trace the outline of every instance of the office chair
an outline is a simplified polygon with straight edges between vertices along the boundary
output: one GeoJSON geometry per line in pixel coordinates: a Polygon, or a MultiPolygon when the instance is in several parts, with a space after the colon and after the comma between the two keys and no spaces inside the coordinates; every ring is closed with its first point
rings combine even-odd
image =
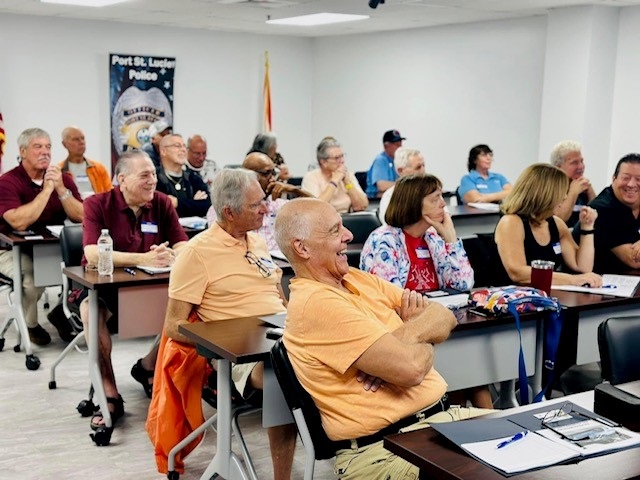
{"type": "MultiPolygon", "coordinates": [[[[87,350],[82,349],[77,345],[85,341],[84,335],[82,333],[83,327],[79,313],[74,305],[71,309],[68,301],[69,293],[73,287],[71,280],[68,279],[64,273],[61,273],[63,290],[61,295],[61,299],[63,311],[70,323],[72,328],[77,334],[75,337],[58,356],[53,363],[50,370],[50,380],[48,385],[49,389],[56,389],[57,385],[55,375],[56,368],[69,353],[73,348],[82,353],[87,353],[87,350]]],[[[61,265],[61,272],[67,266],[80,266],[83,254],[83,246],[82,242],[83,234],[82,225],[76,224],[64,226],[60,234],[60,243],[62,260],[61,265]]],[[[93,415],[98,409],[92,401],[94,391],[91,385],[88,396],[88,399],[80,401],[76,409],[84,417],[93,415]]]]}
{"type": "Polygon", "coordinates": [[[359,184],[364,192],[366,192],[367,188],[367,171],[357,171],[359,172],[354,172],[354,175],[359,184]]]}
{"type": "Polygon", "coordinates": [[[464,203],[462,198],[459,192],[459,187],[457,187],[455,191],[455,196],[457,204],[458,205],[463,205],[464,203]]]}
{"type": "Polygon", "coordinates": [[[494,234],[477,234],[473,237],[462,238],[462,242],[468,257],[470,264],[474,271],[474,287],[481,287],[502,286],[512,284],[501,261],[494,238],[494,234]]]}
{"type": "Polygon", "coordinates": [[[338,443],[333,441],[328,438],[322,426],[320,412],[309,394],[302,386],[296,376],[288,356],[286,348],[280,337],[271,349],[271,359],[272,365],[282,391],[296,423],[306,454],[304,480],[313,480],[315,461],[333,458],[339,448],[338,443]]]}
{"type": "Polygon", "coordinates": [[[598,343],[601,361],[602,378],[614,385],[640,379],[640,326],[640,316],[628,316],[626,317],[612,317],[601,323],[598,328],[598,343]]]}
{"type": "Polygon", "coordinates": [[[353,236],[352,244],[359,244],[361,248],[355,249],[350,248],[347,252],[347,258],[349,265],[358,268],[360,263],[360,256],[362,244],[364,244],[372,231],[382,225],[377,215],[372,211],[366,211],[364,212],[342,214],[342,221],[344,226],[352,232],[353,236]]]}
{"type": "Polygon", "coordinates": [[[300,187],[302,183],[303,177],[292,177],[288,179],[287,183],[291,184],[292,185],[300,187]]]}
{"type": "Polygon", "coordinates": [[[41,363],[38,357],[33,354],[32,348],[25,319],[23,317],[21,305],[15,303],[12,296],[13,290],[13,279],[0,274],[0,294],[5,295],[6,303],[8,307],[8,311],[0,333],[0,351],[3,350],[5,342],[5,334],[11,325],[15,320],[17,331],[17,343],[13,348],[14,352],[20,352],[23,345],[26,353],[25,362],[27,370],[37,370],[41,363]]]}

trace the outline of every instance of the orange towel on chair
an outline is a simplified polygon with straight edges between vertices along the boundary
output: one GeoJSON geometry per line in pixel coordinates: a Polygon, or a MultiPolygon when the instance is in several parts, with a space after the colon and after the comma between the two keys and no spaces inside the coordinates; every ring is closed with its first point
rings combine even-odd
{"type": "MultiPolygon", "coordinates": [[[[173,447],[204,422],[201,400],[202,388],[209,372],[209,368],[206,359],[198,355],[194,347],[168,338],[163,331],[154,377],[152,400],[149,409],[146,424],[146,429],[153,445],[159,473],[167,473],[168,465],[168,454],[173,447]]],[[[184,458],[202,441],[202,434],[175,457],[175,470],[180,473],[184,473],[184,458]]],[[[191,322],[199,320],[193,311],[189,318],[191,322]]]]}

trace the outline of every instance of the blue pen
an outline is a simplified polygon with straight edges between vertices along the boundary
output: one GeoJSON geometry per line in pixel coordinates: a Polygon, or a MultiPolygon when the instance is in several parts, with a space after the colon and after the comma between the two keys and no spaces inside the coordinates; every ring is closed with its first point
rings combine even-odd
{"type": "Polygon", "coordinates": [[[522,439],[529,433],[528,429],[527,431],[518,432],[513,436],[512,437],[497,444],[496,449],[500,449],[512,443],[522,439]]]}
{"type": "Polygon", "coordinates": [[[136,275],[136,271],[134,269],[128,268],[124,268],[124,270],[125,272],[130,274],[130,275],[134,276],[136,275]]]}
{"type": "Polygon", "coordinates": [[[613,289],[617,288],[617,286],[612,284],[606,284],[599,288],[609,289],[613,289]]]}

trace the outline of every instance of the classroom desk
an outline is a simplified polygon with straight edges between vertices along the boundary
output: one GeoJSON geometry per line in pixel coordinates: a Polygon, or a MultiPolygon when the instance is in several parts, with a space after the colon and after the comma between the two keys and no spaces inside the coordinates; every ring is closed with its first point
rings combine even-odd
{"type": "Polygon", "coordinates": [[[26,352],[28,364],[31,357],[39,366],[39,360],[33,356],[31,344],[26,324],[22,303],[23,294],[22,289],[21,260],[21,254],[24,248],[31,247],[33,252],[34,282],[36,286],[60,285],[61,281],[60,268],[61,256],[58,237],[53,236],[47,229],[34,231],[34,236],[42,236],[38,239],[29,239],[10,233],[0,233],[0,243],[11,246],[13,261],[13,297],[16,321],[20,331],[22,346],[26,352]]]}
{"type": "MultiPolygon", "coordinates": [[[[446,342],[435,345],[435,368],[444,378],[449,386],[450,391],[473,387],[518,378],[518,361],[519,349],[518,336],[513,317],[506,316],[490,319],[473,314],[463,309],[456,312],[458,324],[446,342]]],[[[535,388],[539,391],[541,383],[542,347],[542,314],[521,314],[522,342],[528,376],[533,376],[535,388]]]]}
{"type": "Polygon", "coordinates": [[[599,324],[608,318],[616,316],[640,315],[640,287],[632,297],[622,297],[557,290],[553,289],[550,295],[557,298],[563,307],[567,310],[568,320],[578,321],[578,327],[576,365],[584,364],[600,360],[597,339],[597,331],[599,324]]]}
{"type": "Polygon", "coordinates": [[[110,289],[117,289],[119,297],[119,335],[124,337],[154,335],[161,331],[165,316],[167,297],[166,291],[169,278],[169,273],[150,275],[136,269],[136,276],[128,274],[121,268],[116,268],[112,276],[99,276],[97,271],[87,271],[81,266],[63,268],[63,272],[73,281],[89,289],[89,335],[88,342],[89,376],[95,391],[97,402],[103,414],[106,427],[110,428],[112,424],[110,413],[106,407],[107,403],[98,362],[98,299],[99,291],[110,289]],[[127,316],[132,320],[127,322],[127,316]]]}
{"type": "MultiPolygon", "coordinates": [[[[199,354],[209,358],[218,358],[217,369],[218,373],[217,387],[218,391],[217,412],[218,416],[217,427],[217,446],[215,455],[200,479],[210,479],[216,474],[228,480],[249,479],[239,459],[231,449],[231,363],[246,363],[267,360],[274,341],[266,337],[267,325],[257,317],[249,317],[211,322],[204,322],[178,326],[178,331],[196,343],[199,354]]],[[[268,410],[284,409],[285,417],[291,419],[281,423],[294,423],[286,407],[274,405],[281,403],[286,406],[284,399],[271,401],[270,397],[279,387],[273,390],[268,386],[274,383],[268,380],[268,369],[265,368],[263,411],[263,424],[266,415],[279,413],[268,410]],[[267,408],[267,404],[274,404],[272,408],[267,408]]]]}
{"type": "Polygon", "coordinates": [[[446,207],[450,214],[458,237],[460,238],[472,236],[478,233],[494,233],[495,228],[499,220],[500,216],[499,212],[495,212],[476,208],[465,205],[457,205],[446,207]]]}
{"type": "MultiPolygon", "coordinates": [[[[428,428],[421,430],[384,437],[384,447],[424,470],[428,478],[436,478],[440,480],[504,480],[506,477],[470,457],[432,429],[428,428]]],[[[588,458],[573,464],[554,466],[507,477],[516,480],[583,480],[588,478],[614,480],[636,478],[640,478],[640,451],[636,448],[596,457],[588,458]]],[[[551,400],[543,403],[551,405],[564,403],[568,400],[593,411],[593,391],[551,400]]],[[[494,416],[502,416],[533,408],[538,408],[542,403],[500,411],[494,416]]]]}

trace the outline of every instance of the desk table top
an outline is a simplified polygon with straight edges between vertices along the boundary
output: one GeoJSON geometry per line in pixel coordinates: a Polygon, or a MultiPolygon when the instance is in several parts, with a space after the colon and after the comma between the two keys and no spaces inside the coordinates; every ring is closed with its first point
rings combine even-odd
{"type": "Polygon", "coordinates": [[[47,229],[41,229],[37,230],[34,230],[34,235],[27,238],[23,236],[12,233],[6,233],[0,232],[0,242],[12,246],[17,245],[21,246],[26,245],[49,243],[59,243],[59,238],[55,236],[47,229]],[[43,238],[33,238],[34,236],[38,236],[43,238]]]}
{"type": "Polygon", "coordinates": [[[83,266],[75,266],[73,267],[65,267],[63,271],[68,278],[90,289],[95,289],[103,287],[126,287],[162,283],[169,283],[169,273],[148,274],[135,268],[136,275],[125,272],[123,268],[115,268],[112,276],[99,276],[97,270],[92,270],[86,271],[83,266]]]}
{"type": "Polygon", "coordinates": [[[271,327],[257,317],[240,318],[208,322],[201,322],[178,326],[178,331],[193,341],[200,347],[220,357],[225,358],[234,363],[247,363],[266,359],[275,341],[266,337],[266,332],[271,327]]]}

